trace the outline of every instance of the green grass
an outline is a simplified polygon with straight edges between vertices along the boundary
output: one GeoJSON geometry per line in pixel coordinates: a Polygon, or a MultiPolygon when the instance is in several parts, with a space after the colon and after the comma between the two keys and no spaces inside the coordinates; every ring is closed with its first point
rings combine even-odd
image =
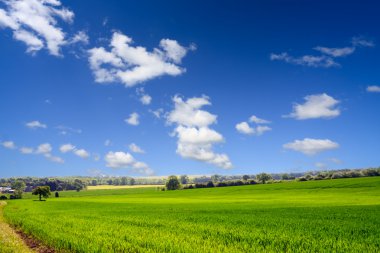
{"type": "Polygon", "coordinates": [[[33,201],[29,199],[10,201],[5,211],[5,217],[9,222],[57,249],[73,252],[380,252],[380,177],[367,178],[345,179],[231,187],[199,189],[160,192],[153,188],[106,190],[61,193],[61,198],[52,198],[45,202],[33,201]]]}
{"type": "Polygon", "coordinates": [[[6,204],[6,202],[2,201],[0,201],[0,253],[27,253],[31,252],[21,239],[8,224],[4,222],[3,215],[3,209],[6,204]]]}

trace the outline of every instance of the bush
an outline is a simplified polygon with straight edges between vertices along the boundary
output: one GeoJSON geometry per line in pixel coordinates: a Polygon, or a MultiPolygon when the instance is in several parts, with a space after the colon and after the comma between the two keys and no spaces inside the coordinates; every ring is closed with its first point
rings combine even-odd
{"type": "Polygon", "coordinates": [[[227,183],[223,182],[220,182],[216,184],[216,187],[224,187],[228,186],[227,183]]]}
{"type": "Polygon", "coordinates": [[[59,197],[59,193],[57,192],[55,192],[55,197],[58,198],[59,197]]]}
{"type": "Polygon", "coordinates": [[[0,195],[0,200],[7,200],[8,199],[7,196],[3,195],[1,197],[0,195]]]}
{"type": "Polygon", "coordinates": [[[304,177],[300,177],[295,180],[297,181],[309,181],[304,177]]]}
{"type": "Polygon", "coordinates": [[[207,188],[210,188],[214,187],[214,183],[211,181],[209,181],[206,185],[207,188]]]}

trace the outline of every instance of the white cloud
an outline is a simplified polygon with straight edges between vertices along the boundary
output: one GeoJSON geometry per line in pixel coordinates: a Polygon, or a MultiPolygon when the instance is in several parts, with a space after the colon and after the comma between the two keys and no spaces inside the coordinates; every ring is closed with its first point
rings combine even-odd
{"type": "Polygon", "coordinates": [[[29,128],[34,129],[41,128],[45,128],[43,129],[47,128],[47,125],[42,123],[38,121],[33,121],[26,123],[26,126],[29,128]]]}
{"type": "MultiPolygon", "coordinates": [[[[51,153],[53,149],[50,143],[44,143],[39,145],[36,149],[29,147],[22,147],[19,149],[20,153],[25,154],[35,154],[44,156],[47,159],[54,162],[60,163],[64,163],[64,161],[62,158],[54,156],[51,153]]],[[[0,144],[9,149],[15,149],[17,148],[13,141],[5,141],[0,144]]]]}
{"type": "Polygon", "coordinates": [[[34,150],[33,148],[27,147],[21,147],[20,150],[21,153],[24,154],[33,154],[34,150]]]}
{"type": "Polygon", "coordinates": [[[67,144],[61,145],[60,147],[60,151],[63,153],[71,152],[75,150],[76,148],[75,146],[69,143],[67,144]]]}
{"type": "Polygon", "coordinates": [[[351,45],[346,47],[340,47],[332,48],[321,46],[319,46],[312,48],[322,54],[320,55],[305,55],[297,57],[292,56],[285,52],[278,54],[272,53],[269,58],[273,61],[283,61],[290,64],[306,66],[311,67],[322,67],[326,68],[333,67],[337,67],[341,65],[333,59],[346,56],[353,54],[357,48],[362,47],[373,47],[374,43],[362,37],[354,37],[351,41],[351,45]]]}
{"type": "Polygon", "coordinates": [[[8,149],[15,149],[16,147],[15,143],[12,141],[5,141],[1,143],[2,146],[8,149]]]}
{"type": "Polygon", "coordinates": [[[187,53],[188,49],[179,45],[177,41],[165,39],[161,40],[160,44],[160,48],[156,48],[150,53],[146,48],[139,46],[132,46],[133,42],[131,38],[119,32],[114,32],[110,44],[111,50],[109,51],[102,47],[88,49],[90,66],[95,76],[95,81],[99,83],[116,82],[123,82],[128,88],[151,79],[165,75],[176,76],[185,72],[185,69],[177,65],[187,53]]]}
{"type": "Polygon", "coordinates": [[[188,99],[184,102],[180,96],[176,96],[172,99],[175,105],[175,109],[170,112],[167,119],[169,123],[174,123],[190,127],[194,126],[198,127],[202,127],[210,125],[216,122],[217,116],[203,110],[200,110],[200,108],[206,105],[211,105],[209,98],[205,96],[201,97],[196,97],[188,99]]]}
{"type": "Polygon", "coordinates": [[[149,112],[151,112],[155,117],[159,119],[160,117],[161,119],[161,116],[164,112],[165,111],[161,108],[158,109],[153,111],[154,110],[149,110],[149,112]]]}
{"type": "Polygon", "coordinates": [[[135,126],[139,125],[139,117],[138,113],[134,112],[135,113],[131,113],[129,117],[130,118],[125,119],[125,122],[131,125],[135,126]]]}
{"type": "Polygon", "coordinates": [[[236,127],[237,131],[243,134],[251,135],[254,134],[255,130],[251,127],[249,125],[247,122],[243,122],[236,124],[235,129],[236,127]]]}
{"type": "Polygon", "coordinates": [[[320,118],[332,118],[336,117],[340,115],[340,110],[336,107],[340,102],[327,94],[323,93],[324,94],[310,95],[305,97],[306,102],[303,104],[297,104],[297,103],[293,105],[293,112],[289,115],[283,117],[291,117],[300,120],[320,118]]]}
{"type": "Polygon", "coordinates": [[[331,48],[318,46],[313,49],[320,52],[323,54],[328,55],[335,58],[338,57],[342,57],[347,56],[355,52],[355,47],[334,48],[331,48]]]}
{"type": "Polygon", "coordinates": [[[76,155],[80,157],[85,159],[89,157],[90,156],[89,152],[84,149],[77,149],[76,146],[73,145],[69,143],[60,146],[60,150],[62,153],[66,153],[71,152],[76,155]]]}
{"type": "Polygon", "coordinates": [[[152,99],[152,97],[150,95],[146,94],[145,94],[140,98],[141,103],[144,105],[149,105],[151,103],[152,99]]]}
{"type": "Polygon", "coordinates": [[[299,57],[294,57],[285,52],[284,53],[276,54],[272,53],[269,58],[273,61],[277,60],[278,61],[283,61],[290,64],[306,66],[311,67],[324,67],[326,68],[339,66],[339,64],[334,61],[331,57],[321,56],[306,55],[299,57]]]}
{"type": "Polygon", "coordinates": [[[351,41],[352,45],[355,47],[374,47],[375,45],[376,44],[372,41],[365,38],[361,36],[357,37],[353,37],[351,41]]]}
{"type": "Polygon", "coordinates": [[[53,162],[60,163],[64,163],[64,160],[62,158],[55,156],[54,156],[49,153],[44,155],[48,160],[49,160],[53,162]]]}
{"type": "Polygon", "coordinates": [[[380,86],[372,85],[373,86],[368,86],[366,90],[368,91],[366,92],[372,92],[376,93],[380,92],[380,86]]]}
{"type": "Polygon", "coordinates": [[[142,162],[137,161],[130,153],[125,153],[121,151],[117,152],[114,152],[110,151],[105,155],[106,166],[115,169],[128,169],[133,171],[131,172],[147,175],[153,175],[154,173],[152,169],[150,169],[148,165],[142,162]]]}
{"type": "Polygon", "coordinates": [[[289,149],[300,152],[307,155],[314,155],[324,151],[335,149],[339,148],[339,144],[328,139],[316,139],[306,138],[302,140],[296,140],[290,143],[285,144],[282,146],[286,149],[289,149]]]}
{"type": "Polygon", "coordinates": [[[11,0],[9,1],[3,1],[5,5],[5,9],[0,9],[0,27],[7,28],[13,30],[13,38],[25,43],[27,47],[27,52],[33,53],[42,49],[42,48],[46,48],[51,55],[59,56],[61,47],[68,43],[65,38],[65,34],[58,25],[58,21],[59,19],[67,23],[72,23],[74,17],[74,13],[66,8],[61,6],[61,2],[58,0],[11,0]]]}
{"type": "Polygon", "coordinates": [[[207,96],[190,98],[185,101],[180,96],[175,96],[173,100],[175,108],[167,115],[167,122],[170,124],[175,123],[177,126],[172,134],[178,137],[177,146],[177,153],[182,157],[209,163],[222,168],[227,169],[232,168],[232,164],[229,158],[226,154],[218,154],[213,151],[213,145],[225,141],[222,135],[214,130],[209,128],[209,125],[216,123],[217,116],[200,109],[206,105],[211,105],[207,96]]]}
{"type": "Polygon", "coordinates": [[[251,122],[253,122],[257,124],[268,124],[272,123],[270,121],[259,118],[257,116],[253,115],[252,115],[249,120],[251,122]]]}
{"type": "Polygon", "coordinates": [[[81,129],[77,129],[61,125],[60,125],[56,127],[59,131],[59,134],[62,135],[81,134],[82,132],[82,130],[81,129]]]}
{"type": "Polygon", "coordinates": [[[132,152],[137,153],[144,153],[146,152],[134,143],[131,143],[129,146],[129,148],[132,152]]]}
{"type": "Polygon", "coordinates": [[[85,151],[87,150],[82,149],[78,149],[74,151],[74,154],[80,157],[85,159],[89,157],[90,156],[89,152],[85,151]]]}
{"type": "Polygon", "coordinates": [[[40,144],[37,148],[36,153],[39,154],[50,154],[52,150],[52,148],[51,144],[47,143],[42,143],[44,144],[40,144]]]}
{"type": "Polygon", "coordinates": [[[68,43],[71,44],[81,43],[87,45],[89,42],[89,38],[86,32],[84,31],[80,31],[78,32],[70,39],[68,43]]]}
{"type": "Polygon", "coordinates": [[[250,125],[246,122],[237,123],[235,127],[239,133],[250,135],[255,135],[259,136],[268,131],[272,130],[270,127],[266,126],[261,126],[261,125],[254,127],[248,126],[250,125]]]}
{"type": "Polygon", "coordinates": [[[268,131],[270,131],[273,129],[267,126],[257,126],[255,129],[255,131],[256,135],[260,136],[261,135],[268,131]]]}

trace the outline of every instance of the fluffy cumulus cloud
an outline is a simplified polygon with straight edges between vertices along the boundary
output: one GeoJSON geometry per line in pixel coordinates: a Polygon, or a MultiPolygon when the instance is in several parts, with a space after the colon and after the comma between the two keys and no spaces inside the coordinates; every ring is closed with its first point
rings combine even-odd
{"type": "Polygon", "coordinates": [[[235,129],[236,127],[237,131],[243,134],[245,134],[249,135],[254,134],[255,131],[252,127],[251,128],[247,122],[242,122],[237,124],[236,123],[235,129]]]}
{"type": "Polygon", "coordinates": [[[370,85],[372,86],[368,86],[366,90],[368,91],[366,92],[379,93],[380,93],[380,86],[374,85],[370,85]]]}
{"type": "Polygon", "coordinates": [[[26,126],[29,128],[34,129],[41,128],[45,128],[43,129],[47,128],[47,125],[42,123],[38,121],[33,121],[26,123],[26,126]]]}
{"type": "Polygon", "coordinates": [[[139,98],[140,102],[144,105],[148,105],[151,104],[152,98],[151,96],[145,93],[145,89],[143,87],[141,88],[137,88],[136,91],[137,95],[141,98],[139,98]]]}
{"type": "Polygon", "coordinates": [[[289,149],[300,152],[307,155],[314,155],[324,151],[336,149],[339,147],[339,144],[328,139],[316,139],[306,138],[302,140],[296,140],[292,142],[284,144],[283,146],[285,149],[289,149]]]}
{"type": "Polygon", "coordinates": [[[86,40],[84,33],[79,33],[75,35],[73,39],[67,39],[65,33],[59,25],[59,20],[69,24],[73,22],[74,17],[74,13],[63,6],[59,0],[8,0],[6,1],[0,1],[4,4],[2,6],[0,2],[0,28],[7,28],[13,30],[13,38],[26,44],[28,53],[34,53],[44,48],[48,50],[51,55],[59,56],[62,46],[86,40]]]}
{"type": "Polygon", "coordinates": [[[117,152],[113,152],[111,151],[106,154],[105,158],[106,164],[107,167],[115,169],[126,169],[130,170],[134,173],[136,173],[146,175],[153,175],[154,171],[146,164],[142,162],[136,160],[130,153],[126,153],[121,151],[117,152]]]}
{"type": "Polygon", "coordinates": [[[371,41],[362,37],[355,37],[351,39],[351,46],[341,47],[333,47],[317,46],[312,49],[318,51],[321,55],[305,55],[296,57],[288,54],[287,52],[277,53],[279,54],[273,53],[269,56],[272,61],[282,61],[291,64],[317,68],[322,67],[327,68],[341,66],[335,59],[341,57],[349,56],[355,52],[357,48],[362,47],[373,47],[374,43],[371,41]]]}
{"type": "Polygon", "coordinates": [[[253,115],[249,118],[249,120],[250,122],[256,124],[256,126],[250,126],[248,122],[244,121],[237,124],[235,126],[236,129],[239,133],[249,135],[254,135],[259,136],[268,131],[272,130],[271,128],[265,125],[265,124],[269,124],[271,123],[270,121],[259,118],[257,116],[253,115]]]}
{"type": "Polygon", "coordinates": [[[137,145],[135,143],[131,143],[129,146],[129,148],[132,152],[137,153],[145,153],[145,151],[137,145]]]}
{"type": "Polygon", "coordinates": [[[130,118],[125,119],[125,122],[128,124],[135,126],[139,125],[140,121],[139,123],[139,114],[135,112],[133,113],[131,113],[129,117],[130,118]]]}
{"type": "Polygon", "coordinates": [[[204,106],[211,105],[208,97],[196,97],[185,100],[176,95],[173,99],[174,105],[174,109],[167,115],[167,123],[177,125],[173,133],[178,139],[176,152],[182,157],[209,163],[222,168],[227,169],[232,168],[232,164],[229,158],[226,154],[218,154],[213,151],[213,147],[215,144],[224,142],[224,139],[222,135],[208,126],[216,123],[217,116],[200,109],[204,106]]]}
{"type": "Polygon", "coordinates": [[[60,151],[63,153],[69,153],[69,152],[73,153],[73,154],[85,159],[89,157],[90,157],[90,153],[84,149],[79,149],[75,146],[69,143],[68,143],[60,146],[60,151]]]}
{"type": "Polygon", "coordinates": [[[145,47],[137,46],[133,46],[133,39],[119,32],[114,32],[110,44],[110,50],[108,51],[103,47],[96,47],[88,50],[89,56],[89,63],[95,77],[95,81],[99,83],[121,82],[128,87],[165,75],[176,76],[185,72],[185,69],[179,66],[183,58],[187,53],[189,49],[180,45],[177,41],[168,39],[162,39],[158,47],[149,52],[145,47]]]}
{"type": "Polygon", "coordinates": [[[336,117],[340,115],[340,110],[336,107],[340,102],[327,94],[323,93],[324,94],[310,95],[305,97],[305,104],[297,104],[297,103],[293,105],[293,112],[288,115],[283,116],[288,117],[294,118],[298,120],[312,119],[319,118],[332,118],[336,117]]]}

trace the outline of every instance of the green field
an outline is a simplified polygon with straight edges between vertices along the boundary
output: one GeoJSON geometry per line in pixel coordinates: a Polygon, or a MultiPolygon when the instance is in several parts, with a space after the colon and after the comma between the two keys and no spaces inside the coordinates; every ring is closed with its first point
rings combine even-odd
{"type": "Polygon", "coordinates": [[[7,221],[56,249],[71,252],[380,252],[380,177],[344,179],[243,186],[172,191],[158,191],[154,188],[82,191],[78,193],[74,192],[62,192],[60,198],[51,198],[44,202],[33,201],[29,199],[10,201],[5,210],[5,217],[7,221]]]}

